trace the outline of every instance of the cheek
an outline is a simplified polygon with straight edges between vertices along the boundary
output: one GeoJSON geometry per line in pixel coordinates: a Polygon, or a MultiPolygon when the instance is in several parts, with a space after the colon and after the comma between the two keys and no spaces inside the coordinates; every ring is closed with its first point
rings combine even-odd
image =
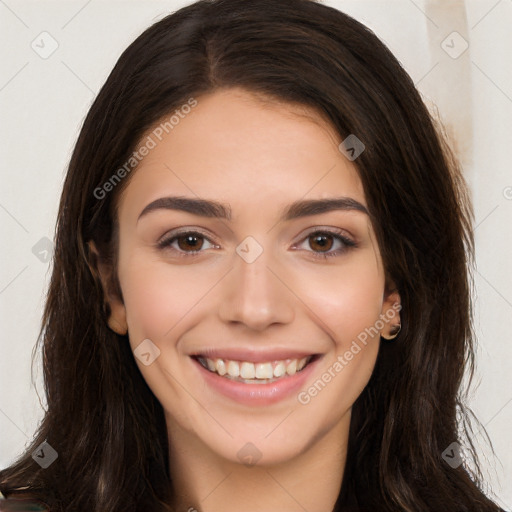
{"type": "Polygon", "coordinates": [[[119,267],[119,274],[122,287],[129,331],[135,340],[140,338],[161,339],[167,334],[196,307],[218,280],[217,276],[210,272],[198,272],[194,265],[169,265],[164,262],[149,258],[145,255],[135,253],[132,257],[121,263],[119,267]]]}
{"type": "Polygon", "coordinates": [[[320,268],[313,274],[297,273],[297,284],[300,296],[304,297],[313,318],[317,318],[331,337],[339,349],[343,349],[362,332],[375,325],[378,320],[382,310],[384,290],[384,276],[375,259],[370,256],[351,260],[344,265],[320,268]]]}
{"type": "Polygon", "coordinates": [[[321,322],[328,334],[333,345],[331,350],[326,354],[307,387],[301,390],[297,398],[309,417],[317,417],[322,425],[323,432],[334,426],[350,409],[367,384],[371,376],[379,350],[380,340],[379,332],[375,327],[381,316],[384,288],[384,277],[378,266],[370,258],[365,262],[360,259],[357,265],[349,265],[332,272],[328,275],[316,275],[315,286],[309,286],[307,303],[310,309],[321,322]]]}

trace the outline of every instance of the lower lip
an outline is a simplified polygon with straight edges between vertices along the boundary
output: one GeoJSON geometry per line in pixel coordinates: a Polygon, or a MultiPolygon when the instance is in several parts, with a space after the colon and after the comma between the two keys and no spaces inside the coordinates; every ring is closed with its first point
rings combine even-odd
{"type": "Polygon", "coordinates": [[[296,373],[292,376],[283,377],[271,383],[261,384],[247,384],[221,376],[204,368],[197,360],[192,358],[192,360],[198,368],[202,377],[211,388],[229,398],[237,402],[247,405],[268,405],[276,403],[298,392],[302,388],[321,358],[318,357],[301,371],[296,373]]]}

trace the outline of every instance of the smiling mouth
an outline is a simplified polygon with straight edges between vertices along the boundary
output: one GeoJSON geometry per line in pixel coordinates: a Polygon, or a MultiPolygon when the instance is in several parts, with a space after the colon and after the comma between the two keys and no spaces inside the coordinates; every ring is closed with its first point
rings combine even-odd
{"type": "Polygon", "coordinates": [[[302,370],[320,356],[315,354],[299,359],[288,359],[256,363],[245,361],[241,361],[218,358],[211,359],[201,355],[193,356],[193,358],[207,370],[220,376],[231,380],[248,384],[265,384],[274,382],[294,375],[302,370]]]}

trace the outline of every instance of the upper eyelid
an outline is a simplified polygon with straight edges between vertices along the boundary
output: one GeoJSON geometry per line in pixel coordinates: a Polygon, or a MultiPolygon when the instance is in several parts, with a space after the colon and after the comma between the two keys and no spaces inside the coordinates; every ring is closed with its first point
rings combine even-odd
{"type": "Polygon", "coordinates": [[[308,232],[302,237],[306,237],[317,232],[330,234],[334,236],[344,236],[348,238],[354,239],[355,238],[348,230],[341,228],[330,227],[316,226],[305,230],[308,232]]]}
{"type": "Polygon", "coordinates": [[[198,234],[207,239],[212,243],[216,243],[211,237],[211,236],[205,233],[199,228],[185,228],[182,230],[179,228],[175,228],[178,230],[172,230],[165,233],[157,240],[158,245],[163,242],[172,240],[180,236],[190,234],[198,234]]]}
{"type": "MultiPolygon", "coordinates": [[[[304,243],[307,239],[307,238],[316,233],[327,234],[331,236],[346,246],[358,246],[357,241],[351,236],[347,236],[339,232],[328,229],[314,229],[308,233],[304,236],[297,242],[293,243],[293,248],[297,247],[300,244],[304,243]]],[[[306,251],[311,252],[316,253],[316,251],[306,251]]],[[[323,253],[327,255],[327,252],[323,253]]],[[[322,254],[321,252],[317,254],[322,254]]]]}

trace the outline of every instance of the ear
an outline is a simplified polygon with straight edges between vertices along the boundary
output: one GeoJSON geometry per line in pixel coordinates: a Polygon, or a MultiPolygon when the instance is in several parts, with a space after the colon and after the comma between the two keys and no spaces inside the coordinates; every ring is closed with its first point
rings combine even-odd
{"type": "Polygon", "coordinates": [[[384,322],[384,326],[381,331],[381,337],[387,340],[393,340],[399,333],[401,329],[401,317],[400,313],[401,309],[401,299],[398,291],[393,283],[388,283],[386,287],[381,314],[381,318],[384,322]]]}
{"type": "Polygon", "coordinates": [[[91,240],[87,242],[91,256],[91,260],[90,267],[93,274],[98,274],[101,281],[106,305],[107,303],[109,312],[107,321],[110,329],[120,335],[126,335],[128,331],[126,316],[126,310],[121,297],[116,293],[112,284],[112,267],[103,262],[94,242],[91,240]]]}

